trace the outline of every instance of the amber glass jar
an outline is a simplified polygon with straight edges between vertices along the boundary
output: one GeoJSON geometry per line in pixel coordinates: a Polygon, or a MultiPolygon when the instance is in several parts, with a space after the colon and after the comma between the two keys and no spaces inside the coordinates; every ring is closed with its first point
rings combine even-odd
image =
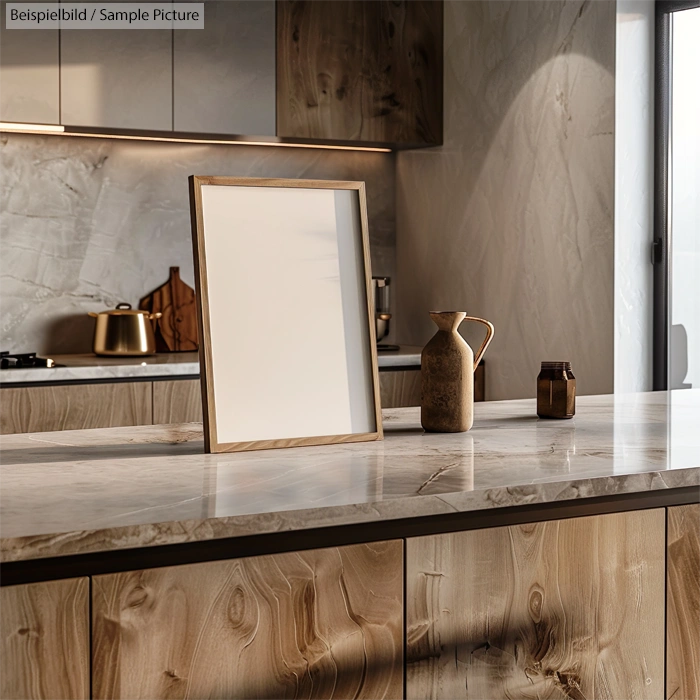
{"type": "Polygon", "coordinates": [[[576,380],[572,372],[570,362],[541,362],[541,371],[537,380],[537,413],[540,418],[568,419],[573,417],[575,413],[576,380]]]}

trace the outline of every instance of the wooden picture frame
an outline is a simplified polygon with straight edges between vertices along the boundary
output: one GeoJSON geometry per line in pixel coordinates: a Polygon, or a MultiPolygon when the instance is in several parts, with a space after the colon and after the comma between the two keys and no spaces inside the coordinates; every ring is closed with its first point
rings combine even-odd
{"type": "Polygon", "coordinates": [[[189,177],[199,332],[205,451],[213,453],[379,440],[383,438],[378,376],[365,187],[364,182],[199,176],[189,177]],[[275,335],[276,322],[287,330],[275,335]]]}

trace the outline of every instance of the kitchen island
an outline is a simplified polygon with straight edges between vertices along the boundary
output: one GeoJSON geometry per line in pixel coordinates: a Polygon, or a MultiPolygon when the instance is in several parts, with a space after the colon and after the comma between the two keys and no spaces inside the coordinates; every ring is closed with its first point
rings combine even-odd
{"type": "Polygon", "coordinates": [[[603,697],[622,698],[697,697],[700,648],[697,633],[700,505],[700,390],[581,398],[573,421],[538,421],[533,400],[478,404],[473,431],[460,434],[424,434],[416,408],[384,412],[385,441],[248,453],[205,455],[199,423],[7,436],[3,438],[0,539],[3,611],[2,636],[4,697],[472,697],[603,697]]]}

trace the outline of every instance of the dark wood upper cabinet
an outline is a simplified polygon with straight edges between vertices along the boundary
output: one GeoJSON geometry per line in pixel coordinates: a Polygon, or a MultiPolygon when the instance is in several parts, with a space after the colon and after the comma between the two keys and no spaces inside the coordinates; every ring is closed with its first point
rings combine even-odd
{"type": "Polygon", "coordinates": [[[433,145],[442,143],[443,81],[443,3],[433,0],[277,0],[277,134],[284,138],[309,139],[377,143],[408,147],[433,145]]]}

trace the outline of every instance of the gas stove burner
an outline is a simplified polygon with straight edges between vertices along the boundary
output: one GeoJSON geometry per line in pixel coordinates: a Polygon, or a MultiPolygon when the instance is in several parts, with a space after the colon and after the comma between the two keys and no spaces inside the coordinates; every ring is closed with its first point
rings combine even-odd
{"type": "Polygon", "coordinates": [[[15,368],[19,369],[34,368],[52,368],[56,366],[53,360],[49,358],[36,357],[36,353],[24,353],[18,354],[2,351],[0,354],[0,369],[10,369],[15,368]]]}

